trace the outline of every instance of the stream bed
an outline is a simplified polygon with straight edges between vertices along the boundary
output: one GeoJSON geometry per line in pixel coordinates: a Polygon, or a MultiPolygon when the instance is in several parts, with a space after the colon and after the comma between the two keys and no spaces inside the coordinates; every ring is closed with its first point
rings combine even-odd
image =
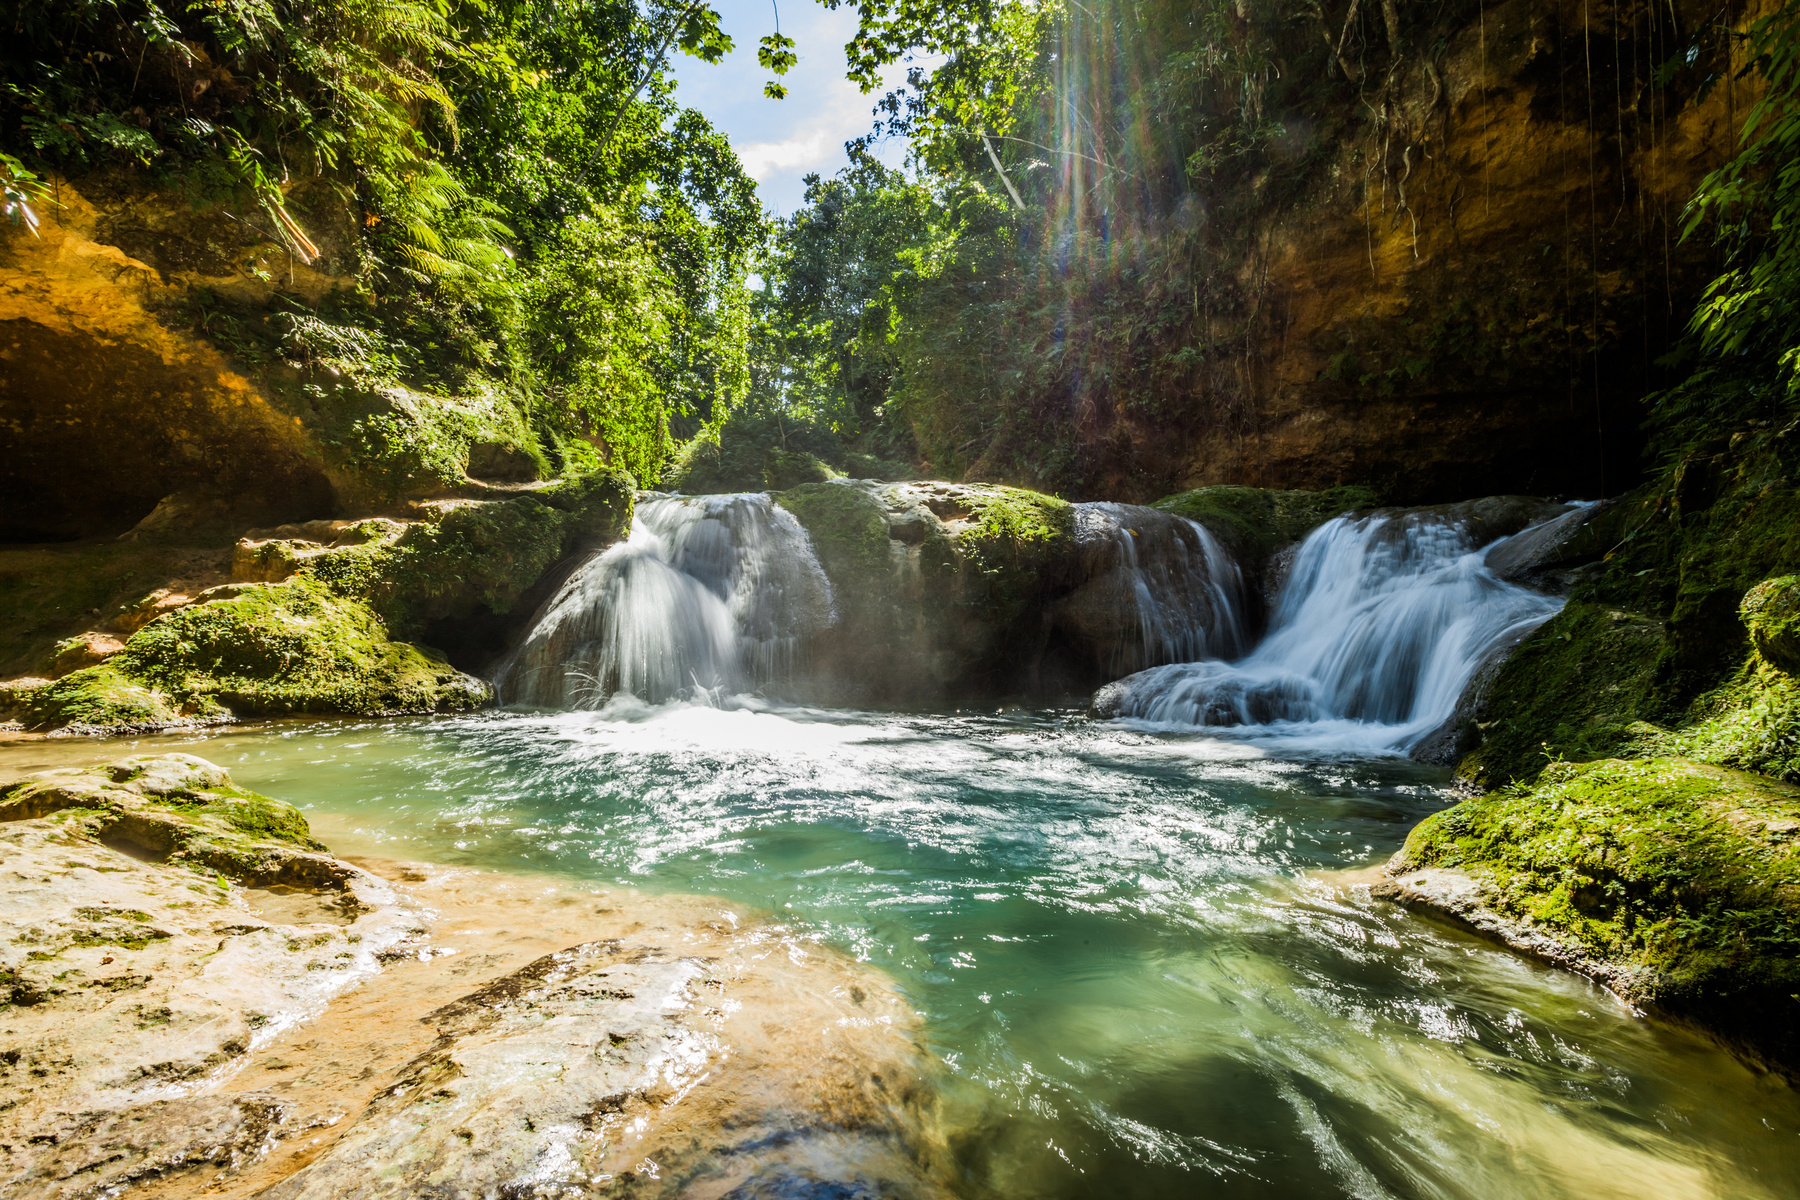
{"type": "Polygon", "coordinates": [[[295,723],[130,741],[23,741],[0,747],[3,775],[175,749],[224,765],[239,784],[297,804],[335,852],[530,872],[654,892],[711,894],[771,911],[891,974],[923,1017],[931,1048],[943,1062],[940,1138],[957,1193],[971,1197],[1783,1197],[1800,1194],[1800,1103],[1792,1088],[1688,1029],[1634,1014],[1601,988],[1369,897],[1356,878],[1389,858],[1419,818],[1451,802],[1448,773],[1392,757],[1342,758],[1288,742],[1088,720],[1070,709],[911,714],[808,710],[759,704],[647,706],[626,696],[596,713],[493,712],[454,718],[295,723]]]}

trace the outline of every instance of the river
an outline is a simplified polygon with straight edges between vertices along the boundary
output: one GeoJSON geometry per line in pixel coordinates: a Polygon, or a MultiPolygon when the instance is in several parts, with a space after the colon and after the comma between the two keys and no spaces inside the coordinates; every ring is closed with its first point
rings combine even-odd
{"type": "Polygon", "coordinates": [[[1309,754],[1249,739],[1089,720],[1072,709],[893,714],[791,708],[746,701],[719,707],[621,701],[600,712],[497,712],[454,718],[292,723],[120,743],[71,739],[0,747],[6,773],[115,758],[130,750],[184,750],[225,765],[240,784],[296,803],[337,853],[424,860],[663,892],[712,894],[765,909],[890,973],[918,1011],[938,1059],[942,1147],[959,1192],[970,1197],[1120,1197],[1786,1197],[1800,1192],[1800,1104],[1791,1088],[1691,1030],[1635,1014],[1598,986],[1366,896],[1355,874],[1385,861],[1420,817],[1450,802],[1447,773],[1396,758],[1309,754]]]}

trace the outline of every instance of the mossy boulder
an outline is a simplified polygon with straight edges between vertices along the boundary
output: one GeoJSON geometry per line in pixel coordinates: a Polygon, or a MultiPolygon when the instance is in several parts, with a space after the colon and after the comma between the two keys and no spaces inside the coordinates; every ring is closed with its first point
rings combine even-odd
{"type": "Polygon", "coordinates": [[[477,707],[492,698],[488,685],[451,667],[441,656],[411,644],[389,641],[383,623],[365,604],[339,596],[316,579],[297,577],[278,583],[227,585],[202,594],[198,602],[157,618],[127,641],[125,649],[102,665],[74,673],[36,692],[27,705],[27,727],[141,728],[191,721],[302,713],[362,714],[456,710],[477,707]]]}
{"type": "Polygon", "coordinates": [[[1764,581],[1746,592],[1738,611],[1749,632],[1755,648],[1767,663],[1787,673],[1800,673],[1800,575],[1786,575],[1764,581]]]}
{"type": "MultiPolygon", "coordinates": [[[[831,680],[829,699],[888,702],[939,702],[973,696],[1072,692],[1102,681],[1093,674],[1107,655],[1086,643],[1092,623],[1059,619],[1059,604],[1115,563],[1078,536],[1077,504],[1001,484],[885,483],[846,480],[793,487],[774,497],[803,524],[834,590],[838,621],[814,652],[820,678],[831,680]]],[[[1169,519],[1142,509],[1149,519],[1169,519]]]]}
{"type": "Polygon", "coordinates": [[[71,673],[20,698],[19,711],[27,728],[69,728],[117,733],[161,728],[180,723],[184,718],[180,703],[171,696],[121,671],[115,660],[71,673]]]}
{"type": "Polygon", "coordinates": [[[1730,449],[1691,453],[1606,510],[1602,559],[1579,570],[1566,609],[1530,636],[1498,674],[1477,722],[1480,739],[1458,770],[1479,785],[1494,786],[1531,778],[1549,758],[1586,759],[1676,754],[1800,781],[1800,703],[1792,670],[1800,595],[1800,443],[1778,432],[1756,431],[1734,436],[1730,449]]]}
{"type": "Polygon", "coordinates": [[[1464,777],[1483,786],[1497,786],[1534,776],[1552,756],[1584,760],[1629,754],[1657,729],[1645,722],[1645,713],[1654,710],[1657,665],[1667,648],[1665,623],[1644,614],[1574,599],[1547,623],[1528,637],[1497,672],[1477,720],[1479,742],[1459,768],[1464,777]]]}
{"type": "Polygon", "coordinates": [[[864,451],[881,449],[871,445],[856,450],[823,419],[800,418],[755,400],[732,410],[723,420],[709,425],[685,446],[660,485],[670,490],[696,495],[780,490],[837,477],[884,481],[907,480],[915,475],[911,464],[864,451]]]}
{"type": "Polygon", "coordinates": [[[794,452],[771,446],[766,452],[764,460],[764,483],[771,492],[810,483],[827,482],[833,479],[844,477],[844,473],[816,455],[805,452],[794,452]]]}
{"type": "Polygon", "coordinates": [[[148,860],[181,864],[255,885],[330,886],[344,870],[324,856],[326,848],[313,837],[304,816],[291,805],[236,786],[223,769],[203,759],[185,754],[131,756],[99,767],[49,770],[0,788],[0,823],[50,818],[66,825],[70,836],[111,846],[148,860]]]}
{"type": "Polygon", "coordinates": [[[1358,485],[1344,485],[1316,491],[1267,489],[1232,485],[1216,485],[1184,492],[1156,501],[1152,507],[1200,522],[1246,563],[1259,562],[1286,545],[1299,541],[1319,525],[1347,512],[1374,507],[1380,501],[1374,489],[1358,485]]]}
{"type": "Polygon", "coordinates": [[[1728,1035],[1753,1042],[1784,1063],[1800,1066],[1800,789],[1747,773],[1677,757],[1551,764],[1532,785],[1518,785],[1470,800],[1430,817],[1416,828],[1390,870],[1398,879],[1419,868],[1448,867],[1475,878],[1485,905],[1513,921],[1566,945],[1628,1000],[1699,1020],[1728,1035]]]}
{"type": "Polygon", "coordinates": [[[436,501],[415,521],[372,518],[355,522],[321,522],[252,534],[239,544],[234,560],[234,579],[276,581],[298,575],[318,580],[342,597],[367,603],[397,637],[430,639],[457,651],[469,646],[475,659],[496,651],[513,624],[529,614],[537,587],[560,561],[621,539],[630,527],[635,491],[628,475],[602,468],[502,499],[436,501]]]}

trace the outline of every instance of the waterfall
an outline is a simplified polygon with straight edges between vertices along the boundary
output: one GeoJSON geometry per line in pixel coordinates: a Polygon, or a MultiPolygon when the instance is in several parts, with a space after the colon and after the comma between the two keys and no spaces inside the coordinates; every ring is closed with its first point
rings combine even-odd
{"type": "Polygon", "coordinates": [[[832,589],[799,522],[761,493],[687,497],[646,495],[640,498],[629,538],[584,562],[544,608],[524,641],[502,670],[497,684],[503,701],[549,707],[596,708],[615,695],[631,694],[652,703],[753,690],[791,676],[809,638],[833,623],[832,589]]]}
{"type": "Polygon", "coordinates": [[[1334,519],[1317,529],[1301,545],[1262,644],[1235,663],[1214,659],[1154,667],[1107,686],[1095,697],[1095,712],[1172,725],[1225,727],[1361,743],[1373,748],[1407,750],[1450,718],[1465,687],[1490,650],[1544,622],[1560,608],[1561,601],[1500,579],[1484,564],[1486,554],[1508,538],[1478,550],[1468,530],[1433,513],[1334,519]]]}
{"type": "Polygon", "coordinates": [[[1053,606],[1053,621],[1099,651],[1098,665],[1112,676],[1163,663],[1191,661],[1208,656],[1234,657],[1248,648],[1244,617],[1244,583],[1239,565],[1204,526],[1191,520],[1141,506],[1093,501],[1075,506],[1076,549],[1087,560],[1088,580],[1053,606]]]}

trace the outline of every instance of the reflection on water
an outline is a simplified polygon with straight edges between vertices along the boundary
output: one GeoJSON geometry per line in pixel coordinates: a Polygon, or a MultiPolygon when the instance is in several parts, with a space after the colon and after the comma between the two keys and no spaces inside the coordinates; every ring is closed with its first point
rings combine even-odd
{"type": "MultiPolygon", "coordinates": [[[[894,974],[950,1069],[945,1109],[960,1191],[971,1197],[1782,1197],[1800,1193],[1800,1105],[1787,1085],[1749,1069],[1696,1034],[1635,1017],[1602,990],[1321,879],[1384,860],[1419,818],[1443,804],[1441,773],[1398,761],[1279,760],[1246,743],[1128,729],[1057,714],[906,715],[616,706],[592,713],[305,725],[135,742],[142,749],[188,749],[227,766],[241,784],[299,803],[337,851],[548,871],[660,890],[713,893],[780,912],[894,974]]],[[[118,757],[121,744],[67,741],[0,748],[6,773],[118,757]]]]}

